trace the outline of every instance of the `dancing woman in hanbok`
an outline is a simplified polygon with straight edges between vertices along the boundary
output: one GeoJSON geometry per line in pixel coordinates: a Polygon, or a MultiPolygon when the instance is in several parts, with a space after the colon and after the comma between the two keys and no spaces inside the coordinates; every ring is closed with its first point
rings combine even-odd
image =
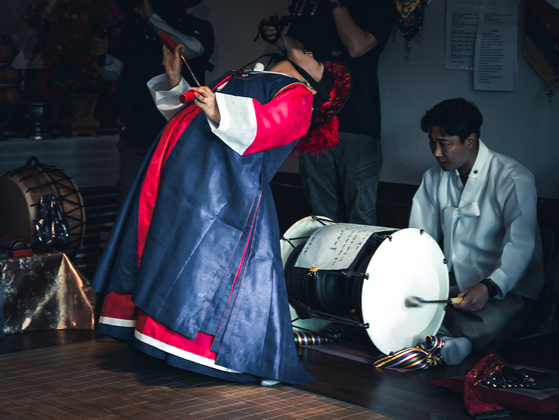
{"type": "Polygon", "coordinates": [[[269,183],[286,157],[293,151],[301,137],[305,137],[298,150],[315,152],[320,139],[336,140],[333,116],[343,103],[349,92],[349,75],[346,68],[338,63],[318,63],[307,50],[289,50],[286,60],[276,63],[270,70],[230,71],[208,87],[190,87],[180,76],[180,45],[173,53],[164,46],[166,74],[154,78],[148,84],[156,104],[168,121],[141,168],[120,210],[92,283],[93,289],[105,295],[97,332],[131,342],[140,350],[177,367],[236,382],[266,380],[299,383],[313,379],[301,365],[294,342],[280,251],[280,235],[275,207],[269,183]],[[179,97],[190,90],[195,92],[195,102],[182,104],[179,97]]]}

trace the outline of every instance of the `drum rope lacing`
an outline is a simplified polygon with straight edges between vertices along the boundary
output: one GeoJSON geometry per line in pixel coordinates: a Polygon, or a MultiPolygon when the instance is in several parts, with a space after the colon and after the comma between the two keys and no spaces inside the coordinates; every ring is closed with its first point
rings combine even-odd
{"type": "MultiPolygon", "coordinates": [[[[82,203],[66,198],[76,194],[76,191],[72,191],[67,194],[63,194],[61,191],[61,187],[68,190],[68,187],[60,182],[71,180],[72,178],[66,174],[64,170],[59,169],[53,166],[40,163],[36,157],[29,158],[24,167],[14,170],[11,176],[18,175],[27,170],[29,166],[38,168],[40,171],[27,176],[21,177],[19,182],[23,182],[38,175],[45,174],[51,181],[35,187],[31,187],[26,190],[26,193],[46,186],[51,185],[57,190],[57,196],[55,197],[58,201],[67,202],[76,207],[67,213],[65,213],[65,216],[79,222],[79,226],[83,225],[83,221],[79,218],[67,215],[83,208],[82,203]],[[59,179],[54,179],[51,174],[55,174],[59,176],[59,179]]],[[[39,206],[41,203],[35,203],[30,206],[39,206]]]]}
{"type": "MultiPolygon", "coordinates": [[[[291,241],[295,241],[303,239],[308,239],[311,237],[309,236],[298,237],[292,238],[286,238],[286,237],[282,235],[280,239],[281,240],[285,241],[294,249],[296,248],[296,244],[295,246],[291,241]]],[[[320,217],[312,215],[312,220],[314,220],[320,223],[324,226],[328,224],[324,222],[330,222],[328,223],[329,225],[332,221],[328,219],[324,219],[320,217]]]]}
{"type": "MultiPolygon", "coordinates": [[[[63,194],[60,190],[58,186],[63,185],[58,181],[63,180],[70,180],[72,177],[65,177],[61,174],[60,180],[51,180],[51,181],[36,187],[31,187],[26,190],[26,192],[33,191],[42,187],[52,185],[56,190],[58,194],[56,199],[68,202],[78,207],[73,210],[71,210],[68,214],[81,209],[81,204],[77,202],[67,198],[75,194],[75,192],[71,192],[67,194],[63,194]]],[[[21,178],[20,182],[24,181],[31,178],[36,175],[45,174],[50,177],[49,171],[41,171],[31,176],[23,177],[21,178]]],[[[31,205],[32,206],[40,206],[39,202],[31,205]]],[[[51,172],[56,172],[55,170],[51,172]]],[[[78,218],[74,220],[79,220],[78,218]]]]}

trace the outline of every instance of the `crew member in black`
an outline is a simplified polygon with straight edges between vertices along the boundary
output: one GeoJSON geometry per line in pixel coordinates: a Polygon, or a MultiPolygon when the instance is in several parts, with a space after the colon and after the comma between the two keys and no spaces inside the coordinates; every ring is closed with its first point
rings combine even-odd
{"type": "Polygon", "coordinates": [[[294,0],[290,7],[290,24],[286,36],[277,30],[283,27],[271,23],[279,18],[265,19],[261,25],[261,33],[264,39],[277,45],[282,51],[294,47],[310,50],[318,61],[338,60],[344,62],[350,68],[353,84],[352,92],[339,117],[340,125],[339,130],[341,139],[338,145],[318,156],[304,155],[300,157],[300,171],[305,191],[313,214],[332,218],[335,222],[343,222],[376,225],[376,197],[382,162],[380,97],[377,70],[380,55],[393,29],[398,13],[393,0],[309,0],[305,2],[294,0]]]}

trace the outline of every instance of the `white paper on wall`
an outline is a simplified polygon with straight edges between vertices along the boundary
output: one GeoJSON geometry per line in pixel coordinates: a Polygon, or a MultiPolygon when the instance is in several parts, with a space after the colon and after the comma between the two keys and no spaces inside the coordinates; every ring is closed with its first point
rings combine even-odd
{"type": "MultiPolygon", "coordinates": [[[[516,16],[516,27],[517,29],[518,11],[519,0],[447,0],[446,15],[445,48],[445,69],[456,70],[474,70],[476,57],[476,46],[479,41],[477,38],[479,31],[478,23],[480,18],[481,7],[493,7],[507,15],[509,10],[514,9],[516,16]]],[[[516,43],[517,36],[510,31],[510,40],[514,40],[514,46],[513,71],[518,73],[518,63],[516,43]]],[[[500,35],[505,36],[504,31],[500,35]]],[[[489,40],[485,39],[484,43],[489,40]]]]}
{"type": "Polygon", "coordinates": [[[480,8],[479,15],[474,66],[474,90],[514,91],[513,74],[515,69],[517,46],[518,6],[516,2],[503,4],[489,5],[483,4],[480,8]]]}
{"type": "Polygon", "coordinates": [[[479,7],[482,1],[480,0],[447,0],[446,17],[445,52],[445,69],[456,70],[473,70],[476,38],[479,14],[479,7]]]}

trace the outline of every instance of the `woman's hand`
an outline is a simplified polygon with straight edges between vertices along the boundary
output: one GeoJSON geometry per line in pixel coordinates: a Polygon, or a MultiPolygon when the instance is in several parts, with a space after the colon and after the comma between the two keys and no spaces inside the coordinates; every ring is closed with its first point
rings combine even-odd
{"type": "Polygon", "coordinates": [[[163,55],[165,71],[168,77],[169,89],[176,87],[181,81],[181,74],[182,62],[181,55],[185,49],[184,45],[180,44],[176,47],[174,53],[163,43],[163,55]]]}
{"type": "Polygon", "coordinates": [[[150,0],[143,0],[143,2],[142,7],[133,7],[133,10],[144,19],[147,20],[154,14],[154,11],[151,4],[150,0]]]}
{"type": "Polygon", "coordinates": [[[219,125],[221,119],[220,114],[215,95],[215,93],[211,91],[211,89],[206,86],[200,87],[193,87],[191,90],[195,92],[195,101],[196,105],[200,107],[203,111],[208,119],[219,125]]]}

